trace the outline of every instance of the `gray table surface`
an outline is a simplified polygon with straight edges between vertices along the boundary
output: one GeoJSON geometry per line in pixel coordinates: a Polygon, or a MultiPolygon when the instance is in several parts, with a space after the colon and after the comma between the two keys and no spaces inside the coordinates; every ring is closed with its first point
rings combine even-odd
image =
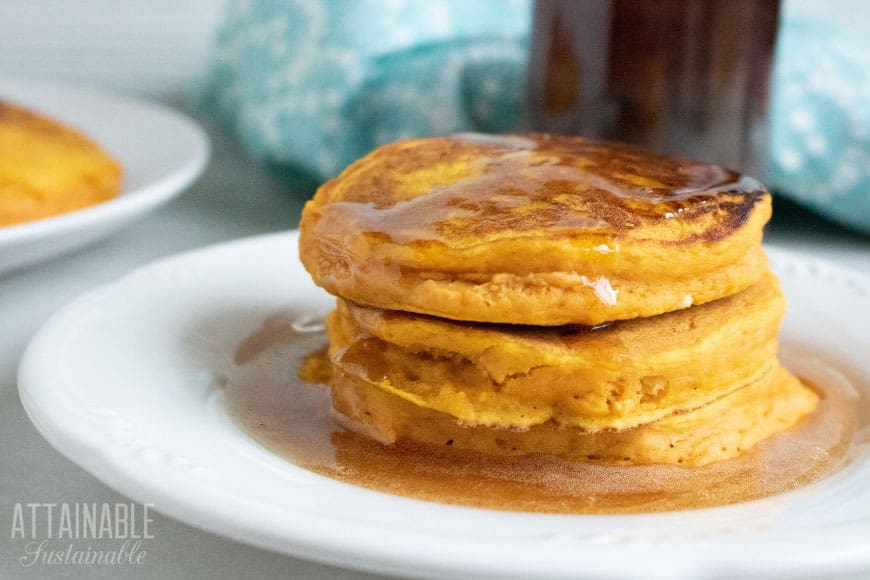
{"type": "MultiPolygon", "coordinates": [[[[51,448],[33,428],[22,409],[16,386],[16,371],[21,354],[34,332],[60,306],[96,285],[102,284],[154,259],[188,249],[242,237],[294,228],[305,196],[270,171],[250,161],[214,124],[206,123],[214,144],[213,160],[201,179],[174,203],[108,239],[82,251],[0,278],[0,486],[0,578],[240,578],[245,577],[360,578],[366,575],[273,554],[224,539],[157,515],[153,527],[155,538],[147,544],[148,555],[143,565],[120,568],[37,565],[26,569],[19,564],[24,542],[8,539],[15,502],[113,502],[125,500],[51,448]]],[[[870,274],[870,239],[839,228],[791,204],[780,201],[766,241],[824,258],[870,274]]]]}

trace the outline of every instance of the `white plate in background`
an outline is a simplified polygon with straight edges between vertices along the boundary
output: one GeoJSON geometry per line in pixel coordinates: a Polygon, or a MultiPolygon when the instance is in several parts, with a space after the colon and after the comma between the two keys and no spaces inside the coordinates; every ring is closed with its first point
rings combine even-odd
{"type": "Polygon", "coordinates": [[[204,170],[209,154],[209,143],[204,131],[191,119],[166,107],[85,88],[44,81],[0,78],[0,99],[48,116],[83,133],[120,162],[123,170],[122,188],[117,198],[65,214],[0,228],[0,274],[78,249],[113,232],[166,202],[185,189],[204,170]]]}
{"type": "MultiPolygon", "coordinates": [[[[277,311],[325,312],[335,301],[314,285],[296,257],[298,234],[291,232],[228,243],[155,262],[62,308],[39,332],[25,353],[19,372],[20,399],[37,428],[54,447],[112,488],[183,522],[245,543],[304,558],[373,572],[434,577],[718,580],[725,578],[785,579],[870,578],[870,440],[858,446],[848,466],[801,489],[760,500],[711,509],[640,515],[551,515],[491,511],[425,502],[372,491],[313,474],[267,451],[239,429],[225,411],[219,379],[241,339],[259,329],[264,319],[277,311]]],[[[870,278],[800,254],[768,248],[773,269],[780,276],[789,304],[782,334],[859,378],[865,438],[870,396],[870,278]]]]}

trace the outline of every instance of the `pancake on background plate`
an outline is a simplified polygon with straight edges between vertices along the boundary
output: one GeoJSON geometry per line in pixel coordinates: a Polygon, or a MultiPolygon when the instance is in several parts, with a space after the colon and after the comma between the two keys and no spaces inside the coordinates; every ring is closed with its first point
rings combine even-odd
{"type": "Polygon", "coordinates": [[[512,136],[459,135],[453,137],[412,140],[384,146],[351,165],[340,176],[325,184],[305,207],[300,226],[300,257],[316,283],[331,293],[362,305],[427,314],[456,320],[534,325],[594,324],[661,314],[735,294],[758,281],[766,270],[766,258],[760,246],[763,227],[771,213],[770,196],[758,181],[710,164],[649,154],[623,145],[596,142],[574,137],[540,135],[512,136]]]}
{"type": "Polygon", "coordinates": [[[114,198],[120,191],[122,172],[120,165],[96,144],[80,133],[53,120],[0,100],[0,227],[39,219],[76,210],[114,198]]]}

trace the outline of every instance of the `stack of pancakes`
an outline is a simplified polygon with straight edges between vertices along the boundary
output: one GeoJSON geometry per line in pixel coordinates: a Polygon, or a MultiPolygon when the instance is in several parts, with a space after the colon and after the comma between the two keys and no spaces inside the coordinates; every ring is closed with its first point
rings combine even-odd
{"type": "Polygon", "coordinates": [[[819,397],[777,363],[777,333],[785,308],[782,292],[761,248],[762,230],[771,213],[770,194],[755,180],[710,164],[657,156],[619,145],[548,135],[483,136],[473,134],[401,142],[378,149],[323,186],[302,213],[300,259],[318,284],[339,298],[328,322],[334,408],[354,426],[383,441],[448,446],[496,455],[546,453],[576,460],[629,464],[672,463],[694,466],[734,457],[761,440],[793,426],[814,409],[819,397]]]}

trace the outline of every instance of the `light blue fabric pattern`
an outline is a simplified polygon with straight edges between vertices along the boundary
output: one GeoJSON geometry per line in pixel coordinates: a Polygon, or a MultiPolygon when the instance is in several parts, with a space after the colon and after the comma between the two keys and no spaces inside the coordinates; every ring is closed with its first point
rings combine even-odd
{"type": "Polygon", "coordinates": [[[829,25],[816,22],[786,19],[779,41],[772,102],[769,184],[778,191],[844,224],[870,232],[870,39],[857,37],[829,25]]]}
{"type": "MultiPolygon", "coordinates": [[[[404,137],[445,134],[462,130],[502,132],[522,129],[528,35],[531,22],[531,0],[238,0],[230,2],[218,39],[211,97],[252,154],[277,164],[301,170],[320,180],[333,176],[353,160],[382,144],[404,137]]],[[[870,232],[870,38],[837,28],[830,23],[790,17],[787,1],[779,38],[772,94],[768,183],[776,190],[844,224],[870,232]]]]}
{"type": "Polygon", "coordinates": [[[529,0],[275,0],[231,1],[226,22],[219,35],[214,77],[215,99],[244,143],[257,156],[310,171],[318,178],[329,177],[374,147],[404,137],[448,133],[472,127],[482,131],[501,132],[517,129],[521,124],[527,34],[531,10],[529,0]]]}

